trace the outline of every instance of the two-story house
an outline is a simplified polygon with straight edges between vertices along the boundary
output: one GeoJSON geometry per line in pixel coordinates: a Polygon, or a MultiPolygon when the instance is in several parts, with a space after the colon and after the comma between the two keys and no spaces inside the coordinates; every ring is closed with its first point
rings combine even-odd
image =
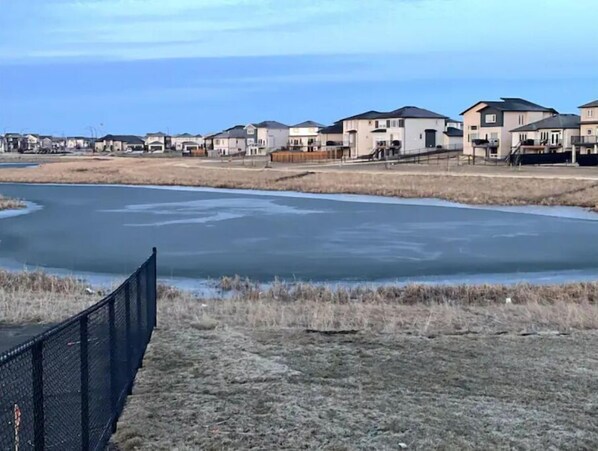
{"type": "Polygon", "coordinates": [[[556,110],[539,105],[520,98],[501,98],[501,101],[480,101],[461,113],[464,118],[464,155],[477,156],[489,158],[506,158],[512,152],[512,142],[511,131],[519,127],[533,123],[553,116],[559,113],[556,110]]]}
{"type": "Polygon", "coordinates": [[[28,145],[27,138],[19,133],[6,133],[4,137],[5,138],[6,152],[21,152],[27,149],[28,145]]]}
{"type": "Polygon", "coordinates": [[[301,123],[293,125],[289,129],[288,146],[290,150],[297,151],[303,151],[312,152],[318,149],[317,143],[318,134],[321,129],[325,127],[324,125],[313,121],[306,121],[301,123]]]}
{"type": "Polygon", "coordinates": [[[113,135],[109,134],[96,140],[94,145],[95,147],[95,151],[102,152],[102,151],[109,152],[143,151],[145,147],[145,143],[143,139],[137,136],[131,135],[113,135]]]}
{"type": "Polygon", "coordinates": [[[86,137],[78,136],[68,137],[66,140],[66,148],[70,150],[74,150],[87,149],[91,148],[92,144],[92,139],[86,137]]]}
{"type": "Polygon", "coordinates": [[[189,133],[183,133],[171,137],[171,145],[174,150],[186,152],[196,150],[203,148],[204,142],[204,138],[198,134],[194,135],[189,133]]]}
{"type": "Polygon", "coordinates": [[[422,152],[428,149],[442,147],[445,141],[444,134],[448,117],[416,106],[405,106],[389,112],[370,111],[343,119],[343,127],[344,143],[350,150],[351,158],[370,157],[376,158],[384,156],[422,152]]]}
{"type": "Polygon", "coordinates": [[[580,122],[579,135],[574,138],[574,145],[577,150],[583,153],[598,153],[598,100],[580,106],[580,122]]]}
{"type": "Polygon", "coordinates": [[[214,153],[219,156],[227,156],[239,154],[243,154],[246,152],[248,139],[250,143],[254,142],[255,137],[249,137],[244,125],[237,125],[211,137],[214,153]]]}
{"type": "Polygon", "coordinates": [[[248,155],[265,155],[287,146],[289,135],[289,126],[276,121],[268,120],[253,124],[250,124],[245,127],[248,136],[247,149],[248,155]]]}
{"type": "Polygon", "coordinates": [[[521,153],[532,153],[559,152],[572,150],[574,138],[579,133],[580,121],[580,116],[573,114],[557,114],[550,117],[511,130],[512,140],[511,147],[521,153]]]}
{"type": "Polygon", "coordinates": [[[163,152],[171,149],[171,137],[163,132],[157,132],[153,133],[148,133],[145,138],[144,141],[147,150],[151,152],[163,152]]]}

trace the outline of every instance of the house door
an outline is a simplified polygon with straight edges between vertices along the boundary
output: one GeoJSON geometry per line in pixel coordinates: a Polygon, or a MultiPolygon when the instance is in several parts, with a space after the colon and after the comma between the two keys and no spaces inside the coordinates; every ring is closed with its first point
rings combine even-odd
{"type": "Polygon", "coordinates": [[[551,145],[559,145],[561,141],[561,132],[559,131],[551,131],[550,137],[550,141],[551,145]]]}
{"type": "Polygon", "coordinates": [[[431,148],[436,147],[436,130],[426,130],[425,133],[425,147],[427,148],[431,148]]]}

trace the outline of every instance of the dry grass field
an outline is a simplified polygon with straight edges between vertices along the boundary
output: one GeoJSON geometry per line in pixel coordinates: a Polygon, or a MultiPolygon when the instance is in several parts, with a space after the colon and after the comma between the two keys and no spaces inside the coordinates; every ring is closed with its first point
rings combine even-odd
{"type": "Polygon", "coordinates": [[[519,170],[502,167],[457,167],[448,172],[442,168],[412,165],[386,169],[382,166],[346,165],[342,167],[278,165],[273,168],[264,168],[265,162],[220,162],[188,158],[152,158],[75,157],[42,164],[38,167],[23,169],[3,169],[0,173],[0,182],[65,183],[91,183],[200,186],[206,187],[275,190],[289,190],[313,193],[340,193],[365,194],[411,198],[420,197],[431,197],[474,204],[524,205],[529,204],[578,206],[598,210],[598,172],[587,168],[526,168],[519,170]]]}
{"type": "MultiPolygon", "coordinates": [[[[596,347],[598,343],[598,283],[588,283],[549,287],[527,286],[388,287],[332,290],[326,287],[277,283],[262,291],[250,282],[234,278],[222,280],[222,287],[231,291],[221,299],[200,299],[189,293],[163,286],[159,288],[159,324],[113,440],[113,450],[277,449],[453,449],[597,449],[598,425],[595,420],[598,392],[596,347]]],[[[40,273],[14,274],[0,271],[0,324],[56,322],[98,300],[102,293],[88,295],[86,285],[74,279],[57,278],[40,273]]]]}

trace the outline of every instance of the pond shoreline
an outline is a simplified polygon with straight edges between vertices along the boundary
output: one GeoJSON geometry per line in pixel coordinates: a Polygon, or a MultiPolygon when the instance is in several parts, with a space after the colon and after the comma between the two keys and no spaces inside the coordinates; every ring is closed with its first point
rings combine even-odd
{"type": "Polygon", "coordinates": [[[577,168],[542,168],[519,171],[505,168],[469,167],[454,167],[447,171],[419,166],[389,168],[351,164],[343,166],[282,166],[266,167],[262,161],[258,166],[245,166],[245,162],[232,162],[228,164],[222,162],[187,158],[148,158],[81,157],[54,161],[49,164],[42,162],[39,167],[16,169],[7,168],[0,171],[0,182],[21,183],[95,184],[176,186],[277,191],[291,191],[320,194],[345,194],[370,195],[399,198],[434,198],[474,205],[511,206],[516,205],[575,206],[598,211],[598,174],[577,168]],[[307,172],[306,176],[298,178],[293,177],[307,172]]]}

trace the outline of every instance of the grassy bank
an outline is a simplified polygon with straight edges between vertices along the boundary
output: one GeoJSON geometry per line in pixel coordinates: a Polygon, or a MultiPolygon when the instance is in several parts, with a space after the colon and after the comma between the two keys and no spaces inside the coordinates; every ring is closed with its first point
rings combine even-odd
{"type": "Polygon", "coordinates": [[[380,166],[352,166],[329,168],[317,167],[277,166],[272,169],[250,165],[215,163],[199,159],[149,158],[82,158],[77,160],[65,160],[25,170],[5,169],[0,172],[0,182],[65,183],[89,183],[171,185],[270,190],[288,190],[312,193],[337,193],[364,194],[410,198],[431,197],[473,204],[525,205],[565,205],[598,209],[598,174],[579,168],[527,168],[518,172],[509,168],[457,167],[448,172],[436,167],[414,166],[403,166],[386,170],[380,166]]]}
{"type": "MultiPolygon", "coordinates": [[[[204,299],[171,287],[160,286],[158,326],[113,441],[116,450],[225,449],[400,449],[403,443],[409,449],[594,449],[598,443],[598,428],[593,407],[598,401],[594,380],[598,365],[594,351],[598,342],[598,283],[583,283],[558,286],[469,286],[439,287],[423,286],[335,289],[314,285],[276,283],[262,290],[249,281],[229,277],[221,282],[228,296],[217,299],[204,299]]],[[[101,293],[90,295],[84,283],[38,273],[16,274],[0,272],[0,323],[58,321],[100,299],[101,293]]]]}
{"type": "Polygon", "coordinates": [[[0,194],[0,211],[5,210],[17,209],[24,208],[25,204],[21,201],[4,197],[0,194]]]}

